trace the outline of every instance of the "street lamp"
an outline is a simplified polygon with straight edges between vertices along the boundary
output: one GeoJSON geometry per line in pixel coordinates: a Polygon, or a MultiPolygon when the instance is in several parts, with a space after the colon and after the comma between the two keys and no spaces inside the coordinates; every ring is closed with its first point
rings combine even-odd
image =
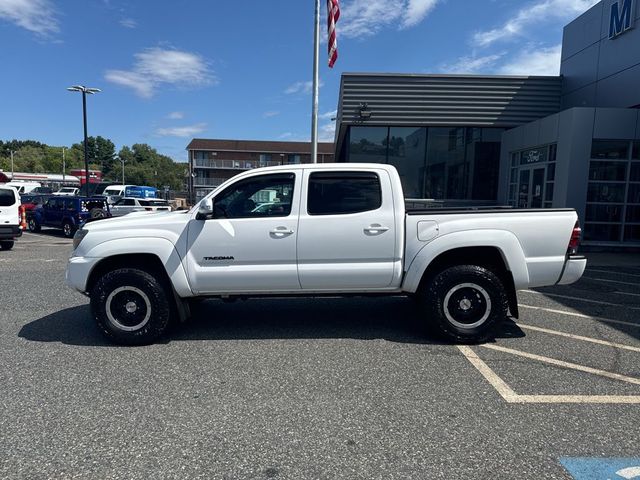
{"type": "Polygon", "coordinates": [[[118,160],[120,160],[122,167],[122,185],[125,185],[125,168],[124,170],[126,159],[121,157],[117,157],[118,160]]]}
{"type": "Polygon", "coordinates": [[[80,85],[76,85],[67,88],[68,91],[77,92],[82,92],[83,108],[83,114],[84,136],[84,150],[85,172],[86,196],[89,196],[89,185],[90,179],[88,161],[87,132],[87,124],[86,101],[86,96],[87,94],[91,95],[99,92],[102,90],[95,88],[91,88],[80,85]]]}

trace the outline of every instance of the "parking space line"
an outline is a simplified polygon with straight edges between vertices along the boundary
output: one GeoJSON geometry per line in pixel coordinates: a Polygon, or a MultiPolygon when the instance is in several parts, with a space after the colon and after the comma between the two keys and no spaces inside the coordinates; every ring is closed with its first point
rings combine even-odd
{"type": "Polygon", "coordinates": [[[602,370],[576,364],[556,359],[509,348],[491,344],[483,344],[482,347],[488,349],[510,354],[565,368],[589,373],[611,379],[617,380],[631,384],[640,385],[640,379],[602,370]]]}
{"type": "Polygon", "coordinates": [[[583,276],[582,278],[590,279],[591,280],[617,284],[627,285],[634,286],[640,286],[640,283],[630,282],[626,282],[622,281],[605,279],[596,277],[583,276]]]}
{"type": "Polygon", "coordinates": [[[604,270],[587,268],[587,272],[610,273],[608,274],[619,275],[624,275],[636,277],[640,277],[640,274],[629,273],[623,272],[613,272],[608,270],[604,270]]]}
{"type": "Polygon", "coordinates": [[[518,394],[512,389],[468,346],[456,346],[465,357],[481,374],[507,403],[515,403],[560,404],[564,403],[579,404],[640,404],[640,395],[522,395],[518,394]]]}
{"type": "Polygon", "coordinates": [[[640,294],[632,293],[628,292],[614,291],[613,294],[624,295],[629,296],[640,297],[640,294]]]}
{"type": "Polygon", "coordinates": [[[508,403],[518,396],[482,359],[480,359],[477,355],[470,347],[458,345],[457,347],[467,359],[483,376],[508,403]]]}
{"type": "Polygon", "coordinates": [[[599,317],[590,316],[588,315],[575,312],[570,312],[562,310],[534,306],[523,304],[518,304],[518,306],[523,308],[535,310],[539,310],[551,313],[563,314],[568,316],[572,316],[580,318],[588,319],[600,322],[618,324],[635,327],[640,327],[640,323],[636,323],[599,317]]]}
{"type": "Polygon", "coordinates": [[[528,293],[538,295],[542,295],[554,298],[561,298],[589,303],[611,306],[620,307],[633,310],[640,310],[640,307],[635,307],[627,305],[608,302],[594,300],[571,296],[539,292],[530,290],[519,290],[519,292],[528,293]]]}
{"type": "Polygon", "coordinates": [[[546,395],[516,395],[511,399],[506,401],[510,403],[536,403],[540,404],[549,403],[556,404],[560,403],[595,404],[640,404],[640,396],[634,395],[546,395]]]}
{"type": "Polygon", "coordinates": [[[521,328],[564,337],[587,342],[608,346],[640,353],[640,348],[636,347],[607,341],[568,333],[534,326],[520,323],[516,324],[521,328]]]}

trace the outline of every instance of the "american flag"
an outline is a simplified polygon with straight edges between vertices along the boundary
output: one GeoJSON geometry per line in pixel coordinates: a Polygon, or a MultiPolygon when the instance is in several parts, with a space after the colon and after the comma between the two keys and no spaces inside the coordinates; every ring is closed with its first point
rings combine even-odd
{"type": "Polygon", "coordinates": [[[332,68],[338,57],[337,43],[335,27],[340,15],[339,0],[327,0],[328,20],[328,66],[332,68]]]}

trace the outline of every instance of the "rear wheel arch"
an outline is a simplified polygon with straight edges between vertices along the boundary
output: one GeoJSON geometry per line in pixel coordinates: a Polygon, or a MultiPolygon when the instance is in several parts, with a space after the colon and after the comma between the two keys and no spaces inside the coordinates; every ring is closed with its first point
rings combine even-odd
{"type": "Polygon", "coordinates": [[[512,273],[508,267],[508,263],[503,253],[498,247],[492,246],[475,246],[451,249],[441,253],[430,262],[423,274],[418,288],[418,292],[423,291],[425,287],[432,278],[439,273],[448,268],[460,265],[475,265],[486,269],[492,272],[500,279],[506,290],[511,315],[516,318],[519,316],[514,278],[512,273]]]}

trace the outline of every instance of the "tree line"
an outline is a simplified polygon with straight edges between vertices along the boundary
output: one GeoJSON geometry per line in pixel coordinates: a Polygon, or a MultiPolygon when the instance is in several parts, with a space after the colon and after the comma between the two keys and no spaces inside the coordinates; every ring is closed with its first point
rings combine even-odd
{"type": "MultiPolygon", "coordinates": [[[[104,181],[122,182],[122,160],[124,160],[125,180],[127,184],[145,185],[160,188],[168,185],[172,190],[183,190],[188,167],[186,163],[177,163],[167,156],[161,154],[147,144],[135,144],[131,146],[123,146],[117,154],[114,143],[105,137],[88,137],[87,145],[89,168],[102,171],[104,181]]],[[[63,146],[52,146],[33,140],[13,140],[4,142],[0,139],[0,170],[11,171],[11,152],[13,152],[13,171],[31,173],[63,173],[63,146]]],[[[82,142],[64,148],[65,152],[66,173],[74,169],[84,168],[84,147],[82,142]]]]}

